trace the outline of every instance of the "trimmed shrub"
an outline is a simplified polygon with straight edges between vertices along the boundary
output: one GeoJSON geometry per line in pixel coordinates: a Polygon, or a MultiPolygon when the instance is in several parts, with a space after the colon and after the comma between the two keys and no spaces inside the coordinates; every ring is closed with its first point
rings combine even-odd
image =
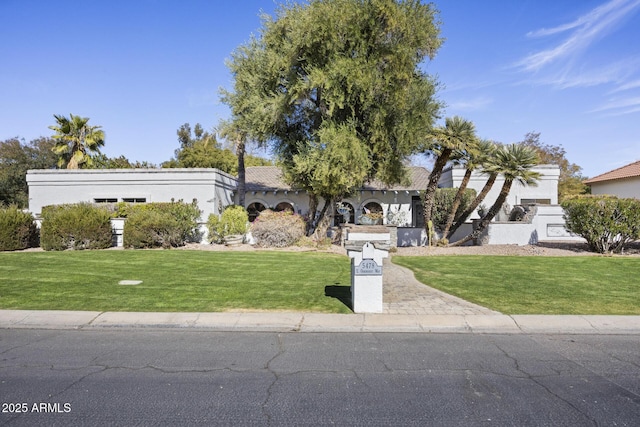
{"type": "Polygon", "coordinates": [[[87,203],[80,203],[76,204],[43,206],[42,213],[41,238],[41,245],[44,250],[62,250],[73,249],[77,250],[90,249],[104,249],[112,246],[112,230],[109,213],[106,209],[87,203]]]}
{"type": "Polygon", "coordinates": [[[252,235],[256,241],[256,245],[262,247],[285,247],[293,245],[298,240],[305,235],[305,231],[306,225],[302,217],[289,211],[275,212],[271,210],[264,210],[260,214],[252,224],[251,229],[252,235]]]}
{"type": "Polygon", "coordinates": [[[154,248],[158,247],[167,248],[184,245],[184,240],[182,237],[178,221],[168,213],[152,210],[144,210],[143,209],[130,211],[126,221],[123,232],[124,246],[126,247],[139,249],[144,248],[154,248]]]}
{"type": "MultiPolygon", "coordinates": [[[[447,218],[451,210],[458,188],[440,188],[436,190],[432,211],[432,219],[433,225],[436,230],[442,230],[446,224],[447,218]]],[[[476,190],[467,188],[464,192],[460,205],[457,211],[458,214],[463,213],[476,197],[476,190]]],[[[457,214],[454,219],[454,223],[460,218],[457,214]]]]}
{"type": "Polygon", "coordinates": [[[6,208],[0,208],[0,251],[9,251],[26,249],[37,245],[38,231],[33,217],[30,213],[26,213],[14,206],[6,208]]]}
{"type": "Polygon", "coordinates": [[[196,201],[190,204],[182,202],[135,204],[119,206],[115,215],[126,218],[123,234],[124,246],[132,248],[154,248],[159,247],[166,248],[182,246],[187,242],[199,240],[198,220],[201,214],[196,201]]]}
{"type": "Polygon", "coordinates": [[[232,235],[245,235],[247,231],[248,215],[247,211],[241,206],[235,205],[226,207],[221,216],[213,214],[209,216],[207,225],[208,229],[210,242],[219,243],[224,243],[226,237],[232,235]]]}
{"type": "Polygon", "coordinates": [[[562,206],[565,212],[564,216],[566,223],[565,227],[570,231],[585,238],[591,250],[600,253],[619,253],[623,251],[626,244],[632,241],[640,239],[640,200],[634,199],[621,199],[611,196],[579,196],[562,201],[562,206]]]}

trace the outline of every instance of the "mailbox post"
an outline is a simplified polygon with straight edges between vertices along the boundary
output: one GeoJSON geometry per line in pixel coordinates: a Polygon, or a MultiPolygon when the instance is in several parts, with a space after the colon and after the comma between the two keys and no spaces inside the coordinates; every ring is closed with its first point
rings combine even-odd
{"type": "Polygon", "coordinates": [[[383,259],[388,257],[388,251],[375,248],[372,243],[366,242],[363,246],[361,251],[348,251],[351,258],[352,273],[351,280],[351,290],[353,309],[355,313],[383,313],[383,266],[382,268],[383,259]]]}

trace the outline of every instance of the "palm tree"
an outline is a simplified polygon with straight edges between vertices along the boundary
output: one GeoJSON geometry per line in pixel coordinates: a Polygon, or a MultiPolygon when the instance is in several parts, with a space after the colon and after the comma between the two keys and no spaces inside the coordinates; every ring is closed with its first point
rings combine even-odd
{"type": "Polygon", "coordinates": [[[219,127],[219,132],[222,137],[232,142],[234,145],[238,163],[237,165],[238,175],[238,205],[245,207],[246,183],[246,172],[245,163],[246,145],[248,134],[241,129],[241,125],[236,121],[222,121],[219,127]]]}
{"type": "Polygon", "coordinates": [[[451,118],[446,118],[445,125],[435,129],[432,136],[433,142],[431,152],[436,155],[435,163],[429,177],[429,181],[424,196],[424,215],[425,227],[427,227],[431,219],[431,213],[433,206],[435,193],[443,170],[445,166],[449,161],[455,150],[475,150],[476,141],[475,126],[472,122],[464,119],[458,116],[451,118]]]}
{"type": "Polygon", "coordinates": [[[531,170],[538,162],[538,155],[534,150],[521,144],[511,144],[511,145],[500,147],[495,154],[495,163],[489,167],[491,173],[502,174],[505,180],[497,199],[491,207],[483,217],[475,230],[464,238],[450,245],[451,246],[459,246],[464,244],[473,239],[477,239],[487,227],[502,207],[515,180],[523,185],[537,185],[537,180],[540,176],[540,174],[531,170]]]}
{"type": "Polygon", "coordinates": [[[462,156],[466,158],[465,164],[466,166],[466,171],[454,200],[451,211],[448,218],[443,231],[442,236],[449,239],[455,232],[466,220],[486,196],[490,190],[497,177],[497,174],[490,174],[489,178],[481,192],[467,208],[458,215],[456,215],[463,197],[466,188],[470,180],[473,171],[479,167],[483,168],[487,166],[492,158],[496,149],[495,143],[488,140],[480,140],[477,145],[478,150],[474,152],[465,151],[462,156]]]}
{"type": "Polygon", "coordinates": [[[52,151],[59,156],[58,163],[59,168],[66,167],[68,169],[77,169],[83,165],[91,166],[92,162],[90,153],[100,154],[99,148],[104,146],[105,135],[100,126],[88,126],[89,118],[85,118],[71,114],[69,118],[61,115],[54,115],[57,125],[48,127],[57,133],[53,136],[55,143],[52,151]]]}

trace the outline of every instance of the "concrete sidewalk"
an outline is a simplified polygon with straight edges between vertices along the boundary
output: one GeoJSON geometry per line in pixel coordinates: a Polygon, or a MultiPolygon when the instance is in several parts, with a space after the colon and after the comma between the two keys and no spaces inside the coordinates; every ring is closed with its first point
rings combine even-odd
{"type": "Polygon", "coordinates": [[[0,310],[0,328],[61,329],[182,329],[208,331],[328,332],[393,332],[534,334],[558,333],[563,334],[640,334],[640,316],[524,315],[481,314],[467,315],[346,314],[330,314],[287,312],[266,312],[260,313],[238,312],[212,313],[159,313],[52,311],[0,310]]]}

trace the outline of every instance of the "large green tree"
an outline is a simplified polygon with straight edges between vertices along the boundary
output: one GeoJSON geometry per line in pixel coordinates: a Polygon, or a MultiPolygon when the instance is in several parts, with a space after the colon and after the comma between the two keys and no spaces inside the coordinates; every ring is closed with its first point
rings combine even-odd
{"type": "Polygon", "coordinates": [[[540,133],[534,132],[530,132],[526,134],[522,144],[532,148],[537,152],[541,164],[551,164],[558,165],[560,169],[560,175],[558,183],[558,195],[559,203],[572,196],[588,193],[588,187],[582,182],[587,178],[582,175],[582,168],[576,164],[570,163],[566,157],[566,150],[561,146],[555,146],[544,143],[540,141],[540,133]]]}
{"type": "Polygon", "coordinates": [[[506,146],[502,146],[495,151],[495,159],[488,168],[488,172],[498,174],[504,176],[504,183],[497,198],[493,204],[481,219],[475,230],[461,240],[455,242],[450,246],[459,246],[480,237],[482,233],[487,227],[503,206],[508,196],[514,182],[518,182],[524,185],[537,185],[537,181],[540,176],[539,173],[532,171],[533,167],[538,164],[538,157],[535,150],[523,144],[511,144],[506,146]]]}
{"type": "Polygon", "coordinates": [[[41,137],[26,143],[17,137],[0,142],[0,205],[16,205],[21,208],[26,208],[28,204],[28,187],[26,179],[26,174],[29,169],[54,169],[58,159],[52,150],[56,142],[52,138],[41,137]]]}
{"type": "Polygon", "coordinates": [[[91,119],[70,114],[69,118],[61,115],[54,115],[57,124],[48,127],[56,133],[52,136],[56,143],[52,150],[59,156],[58,165],[60,168],[75,169],[91,166],[92,162],[91,154],[96,154],[100,153],[100,147],[104,146],[105,140],[105,135],[100,126],[91,126],[87,123],[91,119]]]}
{"type": "Polygon", "coordinates": [[[331,194],[320,195],[316,178],[321,175],[327,180],[337,180],[359,166],[353,163],[361,156],[343,157],[340,163],[326,165],[326,158],[341,150],[337,148],[331,154],[323,155],[317,152],[329,149],[334,144],[342,145],[347,141],[368,159],[366,173],[351,177],[353,187],[361,186],[367,179],[376,178],[388,184],[400,182],[406,179],[405,161],[408,156],[424,149],[427,135],[442,106],[435,98],[437,83],[418,67],[426,58],[433,58],[441,43],[437,14],[432,5],[410,0],[312,0],[305,4],[288,4],[279,8],[275,17],[264,16],[261,35],[236,49],[228,65],[234,77],[234,90],[222,91],[222,100],[231,107],[233,117],[252,140],[271,144],[292,185],[308,190],[312,197],[323,197],[327,207],[345,190],[341,184],[323,183],[322,188],[333,188],[331,194]],[[331,167],[337,170],[329,174],[315,172],[320,167],[331,167]],[[335,140],[322,139],[323,132],[333,132],[335,140]]]}

